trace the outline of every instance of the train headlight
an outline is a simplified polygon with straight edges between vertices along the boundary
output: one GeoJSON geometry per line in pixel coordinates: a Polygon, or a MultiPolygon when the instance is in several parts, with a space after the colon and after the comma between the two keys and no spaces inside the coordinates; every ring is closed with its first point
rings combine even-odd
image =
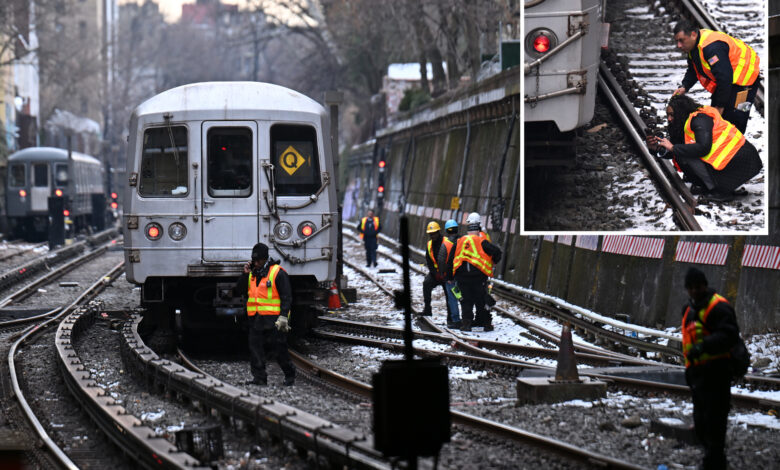
{"type": "Polygon", "coordinates": [[[186,237],[187,231],[186,227],[182,223],[177,222],[170,225],[168,231],[169,237],[174,240],[179,241],[186,237]]]}
{"type": "Polygon", "coordinates": [[[534,57],[540,57],[546,54],[558,45],[558,39],[554,32],[545,28],[538,28],[526,35],[525,45],[526,51],[528,54],[534,57]]]}
{"type": "Polygon", "coordinates": [[[280,222],[275,226],[274,230],[274,234],[276,238],[282,240],[286,240],[290,238],[293,232],[292,227],[289,223],[285,222],[280,222]]]}
{"type": "Polygon", "coordinates": [[[306,238],[312,235],[316,231],[316,226],[312,222],[306,221],[298,225],[298,233],[301,238],[306,238]]]}
{"type": "Polygon", "coordinates": [[[155,222],[153,222],[146,225],[145,230],[146,237],[150,240],[157,240],[161,238],[163,234],[163,230],[161,225],[155,222]]]}

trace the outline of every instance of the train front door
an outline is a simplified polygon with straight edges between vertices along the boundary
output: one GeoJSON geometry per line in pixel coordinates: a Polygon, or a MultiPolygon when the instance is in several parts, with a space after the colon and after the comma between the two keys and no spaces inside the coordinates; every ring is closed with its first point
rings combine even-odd
{"type": "Polygon", "coordinates": [[[249,261],[252,246],[258,241],[258,186],[257,171],[258,151],[257,124],[251,121],[211,121],[203,123],[202,136],[202,195],[203,260],[207,262],[249,261]]]}
{"type": "Polygon", "coordinates": [[[48,212],[48,198],[51,192],[49,178],[49,163],[34,163],[32,166],[31,204],[30,211],[37,212],[48,212]]]}

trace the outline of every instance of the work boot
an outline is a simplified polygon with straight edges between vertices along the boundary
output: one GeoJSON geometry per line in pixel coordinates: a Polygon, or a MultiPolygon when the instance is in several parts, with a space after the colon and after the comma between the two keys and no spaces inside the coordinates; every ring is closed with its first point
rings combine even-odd
{"type": "Polygon", "coordinates": [[[712,191],[704,196],[707,200],[715,202],[727,202],[733,200],[734,196],[733,192],[716,191],[712,191]]]}
{"type": "Polygon", "coordinates": [[[447,325],[448,328],[453,329],[460,329],[462,325],[461,322],[448,322],[447,325]]]}
{"type": "Polygon", "coordinates": [[[285,386],[290,386],[294,385],[295,380],[295,376],[288,376],[290,377],[285,377],[283,384],[285,386]]]}
{"type": "Polygon", "coordinates": [[[485,332],[494,331],[494,328],[492,324],[488,324],[483,327],[485,332]]]}
{"type": "Polygon", "coordinates": [[[432,310],[430,305],[426,305],[428,306],[425,306],[423,311],[422,314],[424,316],[431,316],[432,314],[432,310]]]}
{"type": "Polygon", "coordinates": [[[691,186],[690,191],[692,195],[700,195],[706,193],[706,189],[703,187],[695,184],[691,186]]]}
{"type": "Polygon", "coordinates": [[[267,378],[260,378],[256,377],[251,380],[246,383],[260,386],[264,386],[267,385],[267,378]]]}

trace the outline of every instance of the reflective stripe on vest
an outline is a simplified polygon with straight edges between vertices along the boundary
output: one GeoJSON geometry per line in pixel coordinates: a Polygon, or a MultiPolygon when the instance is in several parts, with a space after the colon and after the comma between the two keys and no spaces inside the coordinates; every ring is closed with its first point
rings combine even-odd
{"type": "MultiPolygon", "coordinates": [[[[436,257],[432,254],[432,246],[433,240],[428,240],[427,251],[428,255],[433,262],[434,268],[438,271],[439,268],[436,257]]],[[[449,259],[449,255],[453,245],[455,245],[451,241],[444,237],[442,241],[446,248],[447,252],[447,259],[449,259]]]]}
{"type": "Polygon", "coordinates": [[[695,135],[691,128],[691,122],[694,117],[699,114],[704,114],[713,118],[712,143],[709,154],[700,158],[717,170],[721,170],[727,166],[730,161],[743,145],[745,141],[745,136],[731,123],[723,119],[717,109],[709,106],[702,106],[689,115],[684,127],[685,137],[685,144],[695,143],[695,135]]]}
{"type": "Polygon", "coordinates": [[[726,358],[731,355],[728,351],[723,353],[715,354],[704,353],[694,360],[689,362],[687,356],[694,344],[703,343],[705,337],[711,334],[704,326],[711,311],[718,303],[722,302],[729,303],[725,298],[716,293],[711,298],[707,306],[698,312],[698,317],[693,321],[687,323],[687,318],[689,313],[693,312],[689,305],[683,318],[682,329],[683,342],[682,344],[686,367],[693,365],[700,365],[715,359],[726,358]]]}
{"type": "Polygon", "coordinates": [[[493,267],[492,258],[483,251],[482,244],[483,238],[477,235],[466,235],[458,239],[458,241],[453,266],[453,273],[457,270],[463,262],[467,262],[477,268],[487,276],[492,278],[492,269],[493,267]]]}
{"type": "MultiPolygon", "coordinates": [[[[367,217],[363,217],[361,221],[361,229],[360,238],[362,239],[364,238],[364,234],[363,232],[365,229],[366,222],[368,218],[367,217]]],[[[373,217],[374,228],[375,232],[377,230],[379,225],[379,221],[378,217],[373,217]]]]}
{"type": "Polygon", "coordinates": [[[250,272],[248,282],[248,289],[247,312],[248,316],[254,316],[256,313],[260,315],[279,315],[281,311],[281,301],[275,280],[281,268],[277,263],[269,269],[268,275],[260,280],[259,285],[253,281],[253,276],[250,272]]]}
{"type": "MultiPolygon", "coordinates": [[[[729,59],[733,72],[732,84],[748,87],[753,84],[758,76],[760,68],[760,59],[754,50],[743,42],[724,33],[705,29],[699,29],[700,38],[698,44],[699,60],[703,71],[703,75],[699,73],[699,68],[693,67],[700,82],[705,89],[712,93],[717,85],[709,63],[704,57],[703,49],[714,42],[723,40],[729,47],[729,59]]],[[[688,57],[693,60],[690,52],[688,57]]]]}

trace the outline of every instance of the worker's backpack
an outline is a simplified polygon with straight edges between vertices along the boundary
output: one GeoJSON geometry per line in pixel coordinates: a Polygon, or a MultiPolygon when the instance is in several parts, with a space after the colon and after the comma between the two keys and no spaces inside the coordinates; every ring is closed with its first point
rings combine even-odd
{"type": "Polygon", "coordinates": [[[740,337],[735,345],[730,349],[730,364],[732,372],[732,377],[734,381],[740,380],[746,373],[750,364],[750,354],[746,347],[744,342],[741,337],[740,337]]]}

